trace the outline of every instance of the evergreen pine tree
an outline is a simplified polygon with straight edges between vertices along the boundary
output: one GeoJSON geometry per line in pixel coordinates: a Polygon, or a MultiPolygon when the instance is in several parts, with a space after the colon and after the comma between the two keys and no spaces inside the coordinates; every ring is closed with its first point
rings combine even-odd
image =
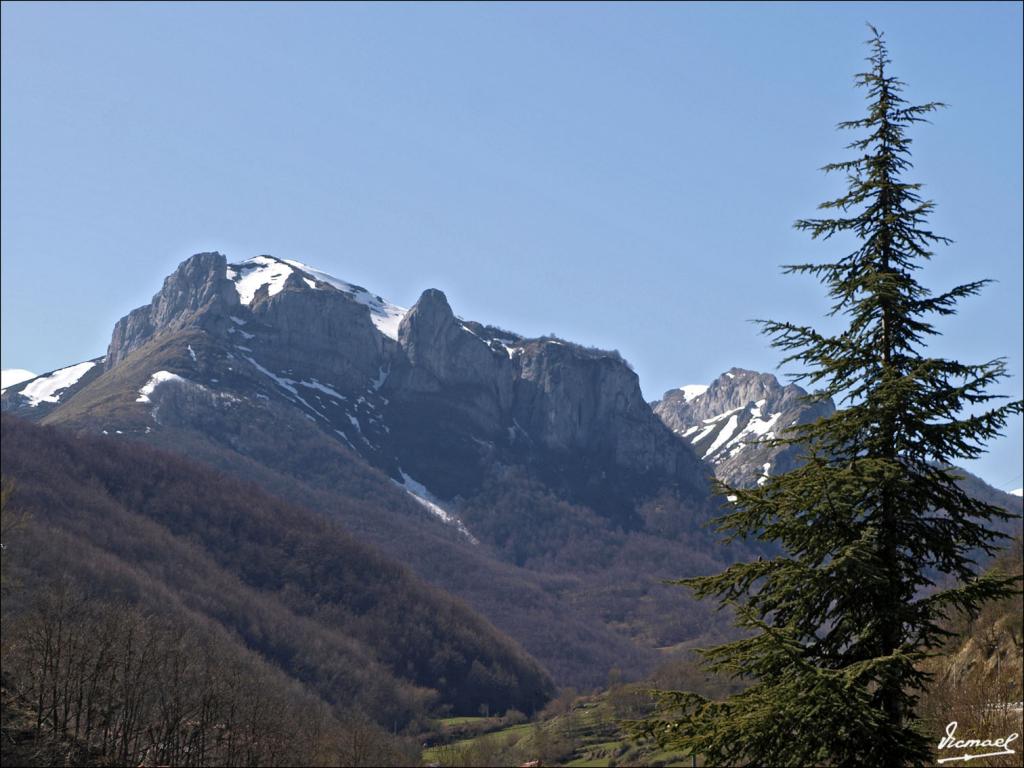
{"type": "Polygon", "coordinates": [[[822,169],[847,175],[847,194],[820,206],[836,217],[797,221],[796,227],[823,241],[840,234],[854,235],[857,250],[830,263],[791,265],[784,272],[815,275],[827,288],[844,329],[835,336],[789,322],[763,321],[763,330],[785,354],[783,363],[800,363],[817,400],[832,397],[841,407],[831,416],[796,428],[774,443],[802,445],[806,463],[753,489],[718,487],[731,501],[718,526],[728,539],[756,537],[779,556],[734,565],[717,575],[681,580],[703,598],[714,597],[734,611],[744,638],[701,651],[710,670],[751,681],[747,689],[720,702],[684,692],[662,692],[660,713],[642,727],[664,743],[703,755],[711,765],[917,765],[930,762],[935,740],[915,717],[915,704],[930,680],[919,665],[948,635],[943,623],[956,610],[973,615],[985,601],[1016,592],[1014,578],[978,574],[973,556],[996,551],[1003,537],[989,528],[993,519],[1009,517],[1002,509],[974,500],[959,487],[953,461],[978,456],[1023,403],[994,404],[988,389],[1007,374],[1002,359],[974,365],[924,355],[925,341],[937,332],[929,320],[954,313],[959,300],[977,293],[988,281],[971,282],[935,296],[916,279],[934,244],[950,242],[926,228],[934,204],[919,197],[920,185],[902,180],[911,165],[907,129],[943,104],[909,105],[901,96],[903,83],[891,75],[883,36],[872,27],[870,70],[855,77],[869,98],[868,116],[838,125],[865,133],[849,146],[857,157],[822,169]]]}

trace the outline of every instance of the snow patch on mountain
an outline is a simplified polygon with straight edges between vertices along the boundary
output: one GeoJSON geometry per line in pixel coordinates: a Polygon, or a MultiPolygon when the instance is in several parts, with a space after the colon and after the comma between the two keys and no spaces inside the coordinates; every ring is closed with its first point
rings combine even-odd
{"type": "Polygon", "coordinates": [[[769,439],[775,436],[772,429],[780,417],[782,413],[775,413],[766,418],[762,417],[759,413],[754,413],[746,428],[737,436],[736,441],[749,436],[755,439],[767,438],[769,439]]]}
{"type": "Polygon", "coordinates": [[[258,363],[251,356],[243,355],[244,358],[258,371],[273,381],[282,389],[290,394],[292,399],[296,400],[306,408],[317,416],[325,421],[330,421],[326,416],[301,396],[294,385],[300,383],[315,389],[320,389],[322,388],[304,382],[300,382],[286,377],[280,376],[274,373],[258,363]]]}
{"type": "Polygon", "coordinates": [[[679,387],[679,390],[684,394],[686,401],[691,401],[698,396],[704,394],[709,387],[709,385],[699,384],[690,384],[679,387]]]}
{"type": "Polygon", "coordinates": [[[265,256],[257,256],[240,264],[228,266],[227,277],[234,282],[241,302],[246,305],[250,305],[259,289],[266,285],[269,296],[274,296],[282,290],[287,279],[294,270],[285,263],[274,258],[265,256]]]}
{"type": "Polygon", "coordinates": [[[153,374],[146,383],[139,390],[139,395],[135,402],[146,403],[151,403],[151,396],[159,385],[171,381],[185,382],[186,380],[178,375],[167,371],[161,370],[153,374]]]}
{"type": "Polygon", "coordinates": [[[1010,494],[1015,496],[1020,497],[1024,496],[1024,488],[1018,488],[1013,490],[1009,491],[1010,494]]]}
{"type": "Polygon", "coordinates": [[[707,459],[710,457],[723,446],[727,444],[732,437],[738,425],[738,415],[732,413],[725,425],[718,433],[701,458],[707,459]]]}
{"type": "Polygon", "coordinates": [[[676,432],[685,438],[689,439],[703,459],[716,463],[735,457],[748,445],[776,437],[773,430],[781,416],[781,412],[764,415],[761,410],[764,406],[765,399],[755,403],[733,409],[702,420],[701,426],[706,425],[696,436],[692,436],[694,425],[676,432]]]}
{"type": "Polygon", "coordinates": [[[301,385],[311,389],[317,390],[337,400],[346,400],[347,398],[332,387],[326,384],[320,382],[315,378],[309,379],[311,380],[298,382],[301,385]]]}
{"type": "Polygon", "coordinates": [[[378,376],[370,382],[373,391],[378,391],[384,384],[390,374],[390,365],[386,370],[382,365],[378,371],[378,376]]]}
{"type": "Polygon", "coordinates": [[[478,540],[473,536],[459,519],[441,506],[440,500],[433,496],[423,484],[417,481],[403,471],[399,471],[404,481],[396,484],[403,488],[408,494],[422,506],[445,523],[454,526],[469,540],[474,544],[479,544],[478,540]]]}
{"type": "Polygon", "coordinates": [[[93,361],[88,361],[60,369],[34,379],[20,391],[20,395],[27,399],[30,407],[36,407],[42,403],[56,403],[60,401],[61,392],[77,383],[84,375],[97,364],[93,361]]]}

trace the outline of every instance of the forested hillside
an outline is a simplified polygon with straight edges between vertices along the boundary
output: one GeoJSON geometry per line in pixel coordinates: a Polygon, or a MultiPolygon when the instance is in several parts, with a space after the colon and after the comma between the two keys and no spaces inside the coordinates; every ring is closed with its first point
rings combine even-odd
{"type": "MultiPolygon", "coordinates": [[[[48,639],[40,646],[39,635],[78,625],[86,636],[122,642],[133,626],[163,655],[180,649],[221,669],[245,668],[241,678],[266,679],[266,706],[274,694],[314,703],[332,713],[358,712],[394,731],[440,709],[458,713],[515,709],[530,712],[547,701],[553,689],[545,672],[520,649],[465,606],[421,582],[405,568],[352,539],[327,519],[177,456],[111,438],[75,436],[4,415],[2,473],[9,490],[4,507],[4,688],[32,698],[59,678],[40,670],[39,653],[53,653],[48,639]],[[85,627],[119,627],[105,634],[85,627]]],[[[88,716],[65,677],[65,694],[49,695],[50,710],[61,710],[61,725],[88,716]]],[[[59,674],[86,675],[88,669],[71,667],[59,674]]],[[[140,690],[141,708],[157,706],[140,690]]],[[[143,726],[133,720],[127,731],[143,726]]]]}

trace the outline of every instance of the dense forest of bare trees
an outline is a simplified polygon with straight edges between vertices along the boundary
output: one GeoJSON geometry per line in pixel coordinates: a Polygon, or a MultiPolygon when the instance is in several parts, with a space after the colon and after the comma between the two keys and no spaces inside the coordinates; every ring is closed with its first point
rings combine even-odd
{"type": "Polygon", "coordinates": [[[355,708],[330,707],[321,698],[234,641],[227,632],[211,622],[176,615],[173,610],[153,610],[123,599],[104,599],[65,573],[32,581],[18,559],[35,558],[32,517],[7,504],[11,484],[4,483],[2,513],[3,563],[2,662],[3,758],[4,765],[172,765],[176,766],[405,765],[418,760],[417,741],[388,732],[355,708]]]}
{"type": "Polygon", "coordinates": [[[37,747],[63,741],[74,747],[79,746],[114,764],[203,766],[314,764],[327,758],[339,724],[324,705],[254,659],[246,659],[212,637],[200,635],[183,624],[149,614],[125,603],[99,603],[86,599],[66,580],[59,580],[39,591],[29,612],[5,620],[3,650],[4,686],[28,712],[37,747]]]}
{"type": "Polygon", "coordinates": [[[36,426],[3,417],[3,679],[5,764],[262,765],[327,764],[365,765],[408,764],[418,754],[409,740],[433,714],[534,709],[549,698],[552,684],[537,664],[471,611],[315,515],[187,461],[158,451],[36,426]],[[8,750],[20,743],[28,750],[13,758],[8,750]]]}

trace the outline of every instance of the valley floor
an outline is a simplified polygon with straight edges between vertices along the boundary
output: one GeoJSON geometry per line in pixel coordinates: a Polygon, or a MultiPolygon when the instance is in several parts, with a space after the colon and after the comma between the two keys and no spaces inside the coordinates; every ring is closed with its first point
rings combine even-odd
{"type": "Polygon", "coordinates": [[[622,720],[642,714],[634,709],[641,703],[636,692],[626,687],[589,696],[559,699],[533,722],[510,724],[503,718],[456,718],[437,721],[440,743],[424,748],[422,759],[423,765],[449,767],[526,765],[553,766],[690,766],[694,764],[688,755],[675,751],[664,751],[653,741],[632,738],[626,731],[622,720]]]}

